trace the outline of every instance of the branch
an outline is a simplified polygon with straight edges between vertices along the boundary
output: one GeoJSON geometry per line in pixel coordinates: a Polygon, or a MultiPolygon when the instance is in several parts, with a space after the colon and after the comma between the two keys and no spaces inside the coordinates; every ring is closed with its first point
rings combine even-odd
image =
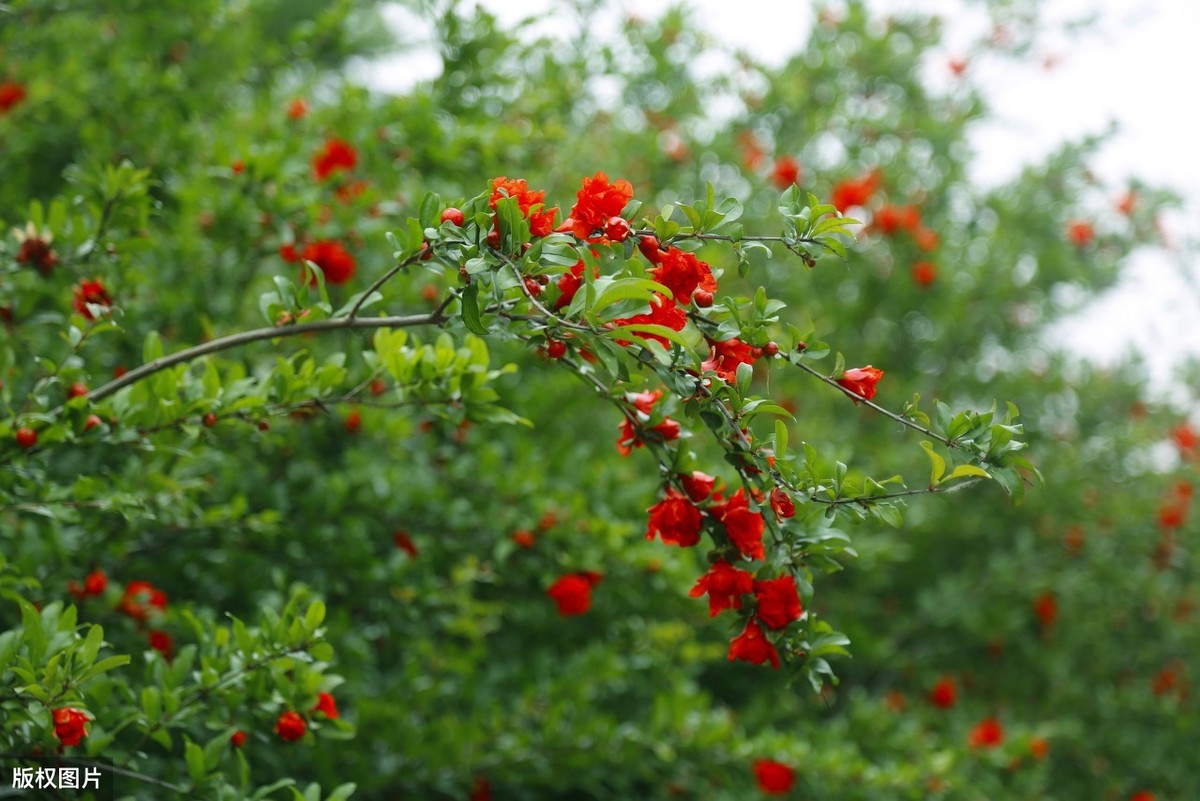
{"type": "Polygon", "coordinates": [[[939,435],[928,429],[904,417],[886,409],[844,387],[834,379],[825,375],[801,362],[788,360],[790,364],[834,387],[850,398],[869,407],[878,413],[925,435],[937,440],[949,448],[958,447],[954,441],[939,435]]]}
{"type": "Polygon", "coordinates": [[[284,326],[255,329],[226,336],[147,362],[89,393],[91,401],[98,401],[144,378],[181,363],[257,341],[302,335],[307,333],[351,329],[402,328],[429,325],[439,325],[447,320],[443,312],[447,304],[444,304],[432,313],[418,315],[362,318],[350,317],[284,326]]]}

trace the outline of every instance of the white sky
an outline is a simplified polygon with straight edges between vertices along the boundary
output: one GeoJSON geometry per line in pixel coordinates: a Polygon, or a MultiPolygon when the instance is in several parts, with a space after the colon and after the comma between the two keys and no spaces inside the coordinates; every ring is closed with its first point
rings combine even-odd
{"type": "MultiPolygon", "coordinates": [[[[1118,136],[1099,155],[1092,168],[1104,180],[1119,183],[1132,176],[1174,189],[1188,200],[1184,212],[1163,217],[1168,241],[1177,245],[1200,238],[1200,119],[1193,82],[1200,73],[1200,2],[1187,0],[1041,0],[1041,7],[1049,20],[1069,20],[1100,11],[1100,23],[1077,40],[1052,37],[1028,64],[984,60],[971,64],[967,77],[983,86],[995,114],[994,120],[975,132],[975,179],[988,186],[1003,182],[1068,139],[1102,131],[1111,120],[1119,124],[1118,136]],[[1058,61],[1051,70],[1041,64],[1047,55],[1058,61]]],[[[1145,355],[1156,384],[1162,387],[1183,353],[1200,357],[1200,296],[1179,276],[1180,253],[1148,251],[1136,255],[1123,283],[1051,333],[1053,339],[1103,364],[1133,346],[1145,355]]],[[[781,64],[807,41],[810,13],[799,0],[737,3],[726,0],[687,0],[696,20],[716,38],[746,49],[770,65],[781,64]]],[[[980,10],[944,0],[874,0],[871,5],[885,14],[915,9],[944,15],[947,59],[987,28],[980,10]]],[[[417,51],[370,68],[367,79],[378,87],[400,91],[439,72],[440,62],[432,51],[417,51]]],[[[554,7],[554,0],[476,0],[507,25],[554,7]]],[[[671,5],[670,0],[627,0],[622,7],[643,17],[655,17],[671,5]]],[[[393,19],[411,36],[419,22],[398,8],[393,19]]],[[[950,80],[943,61],[929,63],[931,80],[950,80]]],[[[1200,287],[1200,268],[1194,253],[1187,259],[1200,287]]],[[[624,14],[612,14],[613,32],[624,14]]],[[[555,31],[554,19],[540,29],[555,31]]],[[[1098,210],[1102,220],[1112,207],[1098,210]]]]}

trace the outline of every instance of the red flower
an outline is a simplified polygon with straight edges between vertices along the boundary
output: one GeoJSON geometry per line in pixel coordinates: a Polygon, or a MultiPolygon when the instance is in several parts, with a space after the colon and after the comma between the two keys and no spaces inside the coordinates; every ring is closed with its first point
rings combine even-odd
{"type": "Polygon", "coordinates": [[[874,170],[866,175],[856,179],[848,179],[838,183],[833,188],[831,194],[831,202],[840,212],[845,213],[851,207],[865,205],[877,189],[880,181],[880,175],[878,170],[874,170]]]}
{"type": "Polygon", "coordinates": [[[626,393],[626,400],[633,405],[636,410],[644,414],[649,415],[652,411],[653,407],[662,396],[663,390],[651,390],[637,393],[626,393]]]}
{"type": "Polygon", "coordinates": [[[875,396],[877,383],[884,375],[883,371],[868,365],[862,368],[854,368],[844,371],[841,377],[837,379],[837,383],[851,392],[865,399],[870,400],[875,396]]]}
{"type": "Polygon", "coordinates": [[[307,730],[307,723],[297,712],[289,710],[280,714],[275,725],[275,732],[284,742],[291,742],[299,740],[304,736],[307,730]]]}
{"type": "Polygon", "coordinates": [[[485,777],[481,776],[475,776],[469,796],[469,801],[491,801],[492,797],[490,781],[485,777]]]}
{"type": "Polygon", "coordinates": [[[173,645],[173,637],[168,633],[157,630],[152,630],[149,634],[149,644],[151,648],[161,653],[165,658],[170,659],[172,655],[173,645]]]}
{"type": "MultiPolygon", "coordinates": [[[[340,285],[350,280],[356,272],[356,259],[336,240],[319,240],[305,246],[301,254],[302,260],[315,262],[321,269],[327,284],[340,285]]],[[[316,286],[316,277],[306,267],[304,271],[310,286],[316,286]]]]}
{"type": "Polygon", "coordinates": [[[873,225],[886,235],[892,235],[899,229],[912,231],[920,226],[920,216],[919,211],[915,205],[896,206],[891,204],[884,204],[874,213],[873,225]]]}
{"type": "Polygon", "coordinates": [[[992,748],[998,746],[1003,742],[1004,736],[1003,728],[994,717],[988,717],[973,727],[968,736],[968,746],[972,748],[992,748]]]}
{"type": "Polygon", "coordinates": [[[12,81],[6,81],[0,84],[0,115],[6,114],[25,99],[27,95],[26,91],[23,85],[12,81]]]}
{"type": "Polygon", "coordinates": [[[1151,683],[1151,688],[1154,695],[1158,696],[1162,696],[1177,689],[1180,685],[1179,664],[1170,664],[1161,669],[1155,676],[1151,683]]]}
{"type": "Polygon", "coordinates": [[[708,264],[701,261],[692,253],[673,247],[664,252],[660,251],[658,265],[648,271],[655,281],[670,289],[675,303],[686,305],[692,301],[693,294],[698,288],[710,293],[715,292],[718,286],[708,264]]]}
{"type": "Polygon", "coordinates": [[[1179,528],[1186,522],[1187,512],[1185,507],[1176,503],[1162,505],[1158,513],[1158,522],[1160,526],[1165,529],[1179,528]]]}
{"type": "Polygon", "coordinates": [[[582,179],[581,188],[577,194],[577,201],[561,228],[569,230],[579,239],[587,239],[596,229],[604,229],[612,217],[618,217],[633,195],[632,185],[624,179],[619,179],[611,185],[605,173],[598,171],[594,177],[582,179]]]}
{"type": "Polygon", "coordinates": [[[396,530],[393,534],[393,540],[395,547],[406,552],[410,558],[415,559],[418,555],[419,551],[408,532],[401,530],[396,530]]]}
{"type": "Polygon", "coordinates": [[[1116,205],[1117,210],[1122,214],[1127,216],[1131,215],[1136,204],[1137,198],[1135,191],[1130,188],[1118,201],[1116,205]]]}
{"type": "Polygon", "coordinates": [[[242,748],[247,740],[247,734],[241,730],[237,730],[231,735],[230,740],[231,745],[236,748],[242,748]]]}
{"type": "Polygon", "coordinates": [[[779,654],[774,646],[766,637],[760,626],[753,619],[747,625],[743,632],[731,641],[728,657],[730,661],[739,660],[761,665],[769,659],[776,670],[780,664],[779,654]]]}
{"type": "Polygon", "coordinates": [[[1048,754],[1049,747],[1046,738],[1039,736],[1034,736],[1029,743],[1029,750],[1034,759],[1039,760],[1044,760],[1048,754]]]}
{"type": "Polygon", "coordinates": [[[756,358],[753,347],[735,337],[731,339],[718,342],[709,339],[710,353],[709,358],[702,363],[702,370],[716,372],[720,378],[728,383],[733,384],[736,380],[737,367],[742,364],[753,364],[756,358]]]}
{"type": "Polygon", "coordinates": [[[776,630],[784,628],[801,616],[802,608],[794,578],[790,574],[773,579],[754,582],[754,593],[758,603],[756,617],[770,628],[776,630]]]}
{"type": "Polygon", "coordinates": [[[946,677],[936,682],[929,692],[928,697],[929,701],[936,706],[944,709],[948,709],[954,707],[957,701],[957,695],[958,691],[956,682],[952,678],[946,677]]]}
{"type": "Polygon", "coordinates": [[[1156,796],[1152,793],[1145,790],[1135,792],[1130,798],[1129,801],[1156,801],[1156,796]]]}
{"type": "Polygon", "coordinates": [[[556,604],[560,615],[565,617],[570,616],[582,615],[590,609],[592,598],[592,589],[602,579],[598,574],[587,572],[583,573],[571,574],[560,577],[551,587],[547,589],[546,593],[556,604]]]}
{"type": "MultiPolygon", "coordinates": [[[[498,200],[505,197],[516,198],[522,215],[527,218],[532,236],[546,236],[554,230],[554,219],[558,212],[557,206],[547,210],[544,206],[545,191],[531,191],[524,179],[509,180],[503,176],[494,179],[492,183],[493,190],[489,203],[491,209],[495,210],[498,200]]],[[[494,230],[498,239],[499,233],[499,221],[497,217],[494,230]]]]}
{"type": "Polygon", "coordinates": [[[243,173],[245,169],[245,162],[241,159],[236,159],[231,165],[231,170],[235,175],[239,175],[243,173]]]}
{"type": "Polygon", "coordinates": [[[318,694],[318,701],[310,711],[314,713],[319,712],[323,714],[327,719],[334,720],[340,717],[336,704],[336,699],[329,693],[323,692],[318,694]]]}
{"type": "Polygon", "coordinates": [[[777,520],[781,520],[791,518],[795,515],[795,508],[794,503],[790,495],[780,488],[777,487],[771,490],[770,498],[770,502],[772,509],[776,514],[777,520]]]}
{"type": "Polygon", "coordinates": [[[291,120],[299,120],[304,118],[308,113],[309,107],[306,101],[301,98],[295,98],[288,104],[287,115],[291,120]]]}
{"type": "Polygon", "coordinates": [[[555,309],[561,309],[571,304],[575,296],[584,283],[583,275],[585,267],[585,263],[581,260],[558,279],[557,286],[560,294],[555,303],[555,309]]]}
{"type": "Polygon", "coordinates": [[[796,159],[790,156],[784,156],[776,159],[771,174],[771,180],[778,189],[783,190],[800,182],[802,175],[801,165],[796,159]]]}
{"type": "Polygon", "coordinates": [[[48,275],[58,261],[58,257],[51,247],[53,235],[49,229],[40,230],[30,221],[24,229],[15,228],[11,231],[20,245],[15,258],[18,264],[29,264],[35,267],[44,275],[48,275]]]}
{"type": "Polygon", "coordinates": [[[331,137],[324,144],[323,148],[313,157],[312,164],[315,177],[319,180],[324,180],[332,174],[340,170],[350,170],[356,166],[358,159],[357,150],[351,145],[338,137],[331,137]]]}
{"type": "Polygon", "coordinates": [[[689,498],[696,503],[702,502],[712,494],[715,484],[715,478],[700,471],[694,471],[689,474],[679,474],[680,481],[689,498]]]}
{"type": "Polygon", "coordinates": [[[107,577],[104,571],[99,568],[90,572],[85,578],[82,585],[74,581],[69,582],[68,587],[71,594],[82,600],[85,596],[98,596],[103,594],[107,587],[107,577]]]}
{"type": "Polygon", "coordinates": [[[795,780],[794,770],[785,764],[772,760],[760,759],[753,762],[753,769],[759,788],[767,795],[784,795],[792,790],[795,780]]]}
{"type": "Polygon", "coordinates": [[[167,599],[164,593],[149,582],[140,580],[129,582],[118,605],[118,609],[125,614],[139,621],[144,621],[147,617],[151,607],[161,612],[165,612],[167,605],[167,599]]]}
{"type": "Polygon", "coordinates": [[[934,250],[938,247],[940,240],[938,234],[934,231],[921,225],[912,232],[913,241],[919,249],[925,252],[930,252],[934,250]]]}
{"type": "MultiPolygon", "coordinates": [[[[632,317],[614,320],[613,324],[617,326],[628,325],[660,325],[675,331],[681,331],[687,323],[687,314],[681,309],[677,308],[675,301],[668,299],[661,295],[655,294],[650,301],[650,312],[636,315],[632,317]]],[[[664,348],[670,348],[670,342],[663,337],[652,333],[644,332],[633,332],[635,336],[645,339],[652,339],[659,342],[664,348]]],[[[618,340],[618,343],[624,346],[631,344],[628,340],[618,340]]]]}
{"type": "Polygon", "coordinates": [[[1171,436],[1182,454],[1186,456],[1191,454],[1197,447],[1200,442],[1200,438],[1195,431],[1188,423],[1184,422],[1179,424],[1172,429],[1171,436]]]}
{"type": "Polygon", "coordinates": [[[742,554],[752,559],[765,559],[765,552],[762,540],[765,523],[761,514],[750,510],[743,490],[739,489],[727,502],[711,506],[710,513],[724,525],[727,535],[742,554]]]}
{"type": "Polygon", "coordinates": [[[352,409],[347,415],[343,422],[345,430],[350,434],[358,433],[361,429],[362,422],[361,419],[361,412],[357,409],[352,409]]]}
{"type": "Polygon", "coordinates": [[[663,542],[681,547],[690,547],[699,543],[702,518],[700,512],[686,497],[673,489],[668,489],[666,497],[648,510],[650,516],[646,535],[646,539],[653,539],[656,533],[662,538],[663,542]]]}
{"type": "Polygon", "coordinates": [[[529,549],[533,548],[536,542],[536,537],[532,532],[525,530],[518,530],[511,535],[512,541],[520,547],[524,549],[529,549]]]}
{"type": "Polygon", "coordinates": [[[1079,248],[1083,248],[1090,244],[1094,240],[1095,234],[1094,228],[1090,222],[1078,220],[1075,220],[1068,223],[1067,228],[1067,235],[1072,244],[1079,248]]]}
{"type": "Polygon", "coordinates": [[[82,738],[86,736],[85,724],[91,719],[86,712],[73,708],[60,708],[52,710],[52,718],[54,726],[54,733],[64,747],[77,746],[82,738]]]}
{"type": "Polygon", "coordinates": [[[1042,627],[1047,629],[1053,626],[1056,621],[1058,614],[1058,605],[1055,596],[1049,592],[1043,592],[1033,600],[1032,606],[1035,614],[1039,619],[1042,627]]]}
{"type": "Polygon", "coordinates": [[[935,281],[937,276],[937,269],[936,265],[928,261],[920,260],[913,265],[911,273],[914,282],[923,287],[927,287],[935,281]]]}
{"type": "Polygon", "coordinates": [[[750,594],[754,589],[754,580],[752,574],[734,567],[719,559],[709,568],[708,572],[699,578],[696,584],[689,592],[690,597],[698,597],[707,594],[709,599],[709,608],[710,616],[717,616],[723,609],[740,609],[742,605],[741,595],[750,594]]]}
{"type": "Polygon", "coordinates": [[[84,279],[73,289],[73,305],[75,310],[89,320],[95,319],[92,311],[88,308],[88,304],[110,307],[112,304],[112,300],[100,278],[90,280],[84,279]]]}

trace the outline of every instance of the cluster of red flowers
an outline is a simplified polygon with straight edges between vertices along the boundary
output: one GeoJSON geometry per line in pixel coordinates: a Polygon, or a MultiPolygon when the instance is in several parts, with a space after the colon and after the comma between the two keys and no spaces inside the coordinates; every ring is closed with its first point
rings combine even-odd
{"type": "Polygon", "coordinates": [[[592,590],[604,579],[601,574],[589,570],[561,576],[546,590],[546,594],[556,603],[558,614],[565,617],[585,614],[590,609],[592,601],[592,590]]]}
{"type": "Polygon", "coordinates": [[[324,144],[321,150],[313,156],[312,163],[313,173],[317,179],[322,181],[337,172],[344,170],[352,170],[358,163],[358,152],[352,145],[337,137],[331,137],[324,144]]]}
{"type": "Polygon", "coordinates": [[[107,587],[108,582],[106,573],[99,568],[90,572],[81,583],[74,580],[68,581],[68,592],[80,602],[90,596],[95,597],[103,595],[107,587]]]}
{"type": "Polygon", "coordinates": [[[975,749],[986,748],[993,748],[998,746],[1004,741],[1004,730],[1000,723],[993,717],[988,717],[981,721],[972,728],[968,735],[967,742],[968,746],[975,749]]]}
{"type": "Polygon", "coordinates": [[[644,447],[643,435],[651,433],[664,442],[676,439],[681,435],[681,425],[676,421],[668,417],[650,427],[634,426],[631,416],[648,422],[651,418],[655,404],[663,395],[662,389],[644,392],[627,394],[626,399],[633,408],[629,416],[622,419],[617,442],[617,449],[622,456],[628,456],[634,448],[644,447]]]}
{"type": "MultiPolygon", "coordinates": [[[[324,276],[326,283],[336,285],[344,284],[354,276],[357,266],[355,258],[338,240],[317,240],[303,246],[303,250],[297,251],[297,244],[285,244],[280,249],[280,256],[287,262],[313,262],[320,268],[324,276]]],[[[310,286],[316,286],[316,276],[304,266],[303,272],[310,286]]]]}
{"type": "Polygon", "coordinates": [[[836,184],[831,190],[831,202],[838,210],[844,214],[851,208],[864,206],[878,189],[881,181],[881,173],[876,169],[858,178],[844,180],[836,184]]]}
{"type": "MultiPolygon", "coordinates": [[[[504,198],[515,198],[522,215],[528,222],[532,236],[546,236],[553,232],[555,218],[559,211],[557,207],[546,209],[544,203],[545,191],[531,191],[523,178],[510,180],[503,176],[492,180],[492,193],[489,200],[489,206],[494,211],[497,207],[498,201],[504,198]]],[[[493,231],[489,234],[488,243],[494,248],[500,248],[500,222],[497,214],[493,231]]]]}
{"type": "Polygon", "coordinates": [[[922,251],[929,252],[936,249],[940,240],[936,233],[922,224],[919,207],[912,204],[897,206],[889,203],[881,206],[875,211],[872,223],[872,227],[887,236],[893,236],[902,231],[907,232],[916,246],[922,251]]]}
{"type": "Polygon", "coordinates": [[[112,299],[100,278],[84,279],[73,289],[73,308],[88,320],[96,319],[88,305],[94,305],[106,307],[111,307],[112,299]]]}
{"type": "MultiPolygon", "coordinates": [[[[293,742],[302,739],[308,731],[308,723],[304,716],[293,710],[286,710],[278,716],[274,729],[277,736],[285,742],[293,742]]],[[[322,714],[326,719],[333,720],[338,719],[340,715],[335,698],[329,693],[323,692],[318,694],[318,701],[309,711],[309,715],[322,714]]],[[[231,741],[235,747],[240,747],[246,741],[245,733],[238,731],[231,737],[231,741]]]]}
{"type": "Polygon", "coordinates": [[[577,201],[567,218],[557,230],[571,232],[577,239],[588,240],[598,231],[613,241],[623,241],[629,234],[629,224],[619,215],[633,196],[633,186],[626,180],[620,179],[610,184],[604,172],[597,172],[595,176],[583,179],[581,188],[577,194],[577,201]],[[610,227],[617,236],[612,236],[609,232],[610,227]]]}

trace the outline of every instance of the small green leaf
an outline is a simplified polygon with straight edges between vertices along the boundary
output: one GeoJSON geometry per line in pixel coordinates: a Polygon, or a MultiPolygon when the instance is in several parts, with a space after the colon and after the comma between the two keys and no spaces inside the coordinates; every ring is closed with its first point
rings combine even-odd
{"type": "Polygon", "coordinates": [[[462,318],[465,325],[471,332],[481,335],[487,335],[489,332],[486,326],[482,323],[478,302],[479,285],[473,282],[464,289],[461,296],[462,318]]]}
{"type": "Polygon", "coordinates": [[[934,451],[932,443],[926,440],[920,443],[921,447],[925,450],[931,461],[931,486],[936,486],[940,481],[945,472],[946,464],[944,458],[939,454],[934,451]]]}

